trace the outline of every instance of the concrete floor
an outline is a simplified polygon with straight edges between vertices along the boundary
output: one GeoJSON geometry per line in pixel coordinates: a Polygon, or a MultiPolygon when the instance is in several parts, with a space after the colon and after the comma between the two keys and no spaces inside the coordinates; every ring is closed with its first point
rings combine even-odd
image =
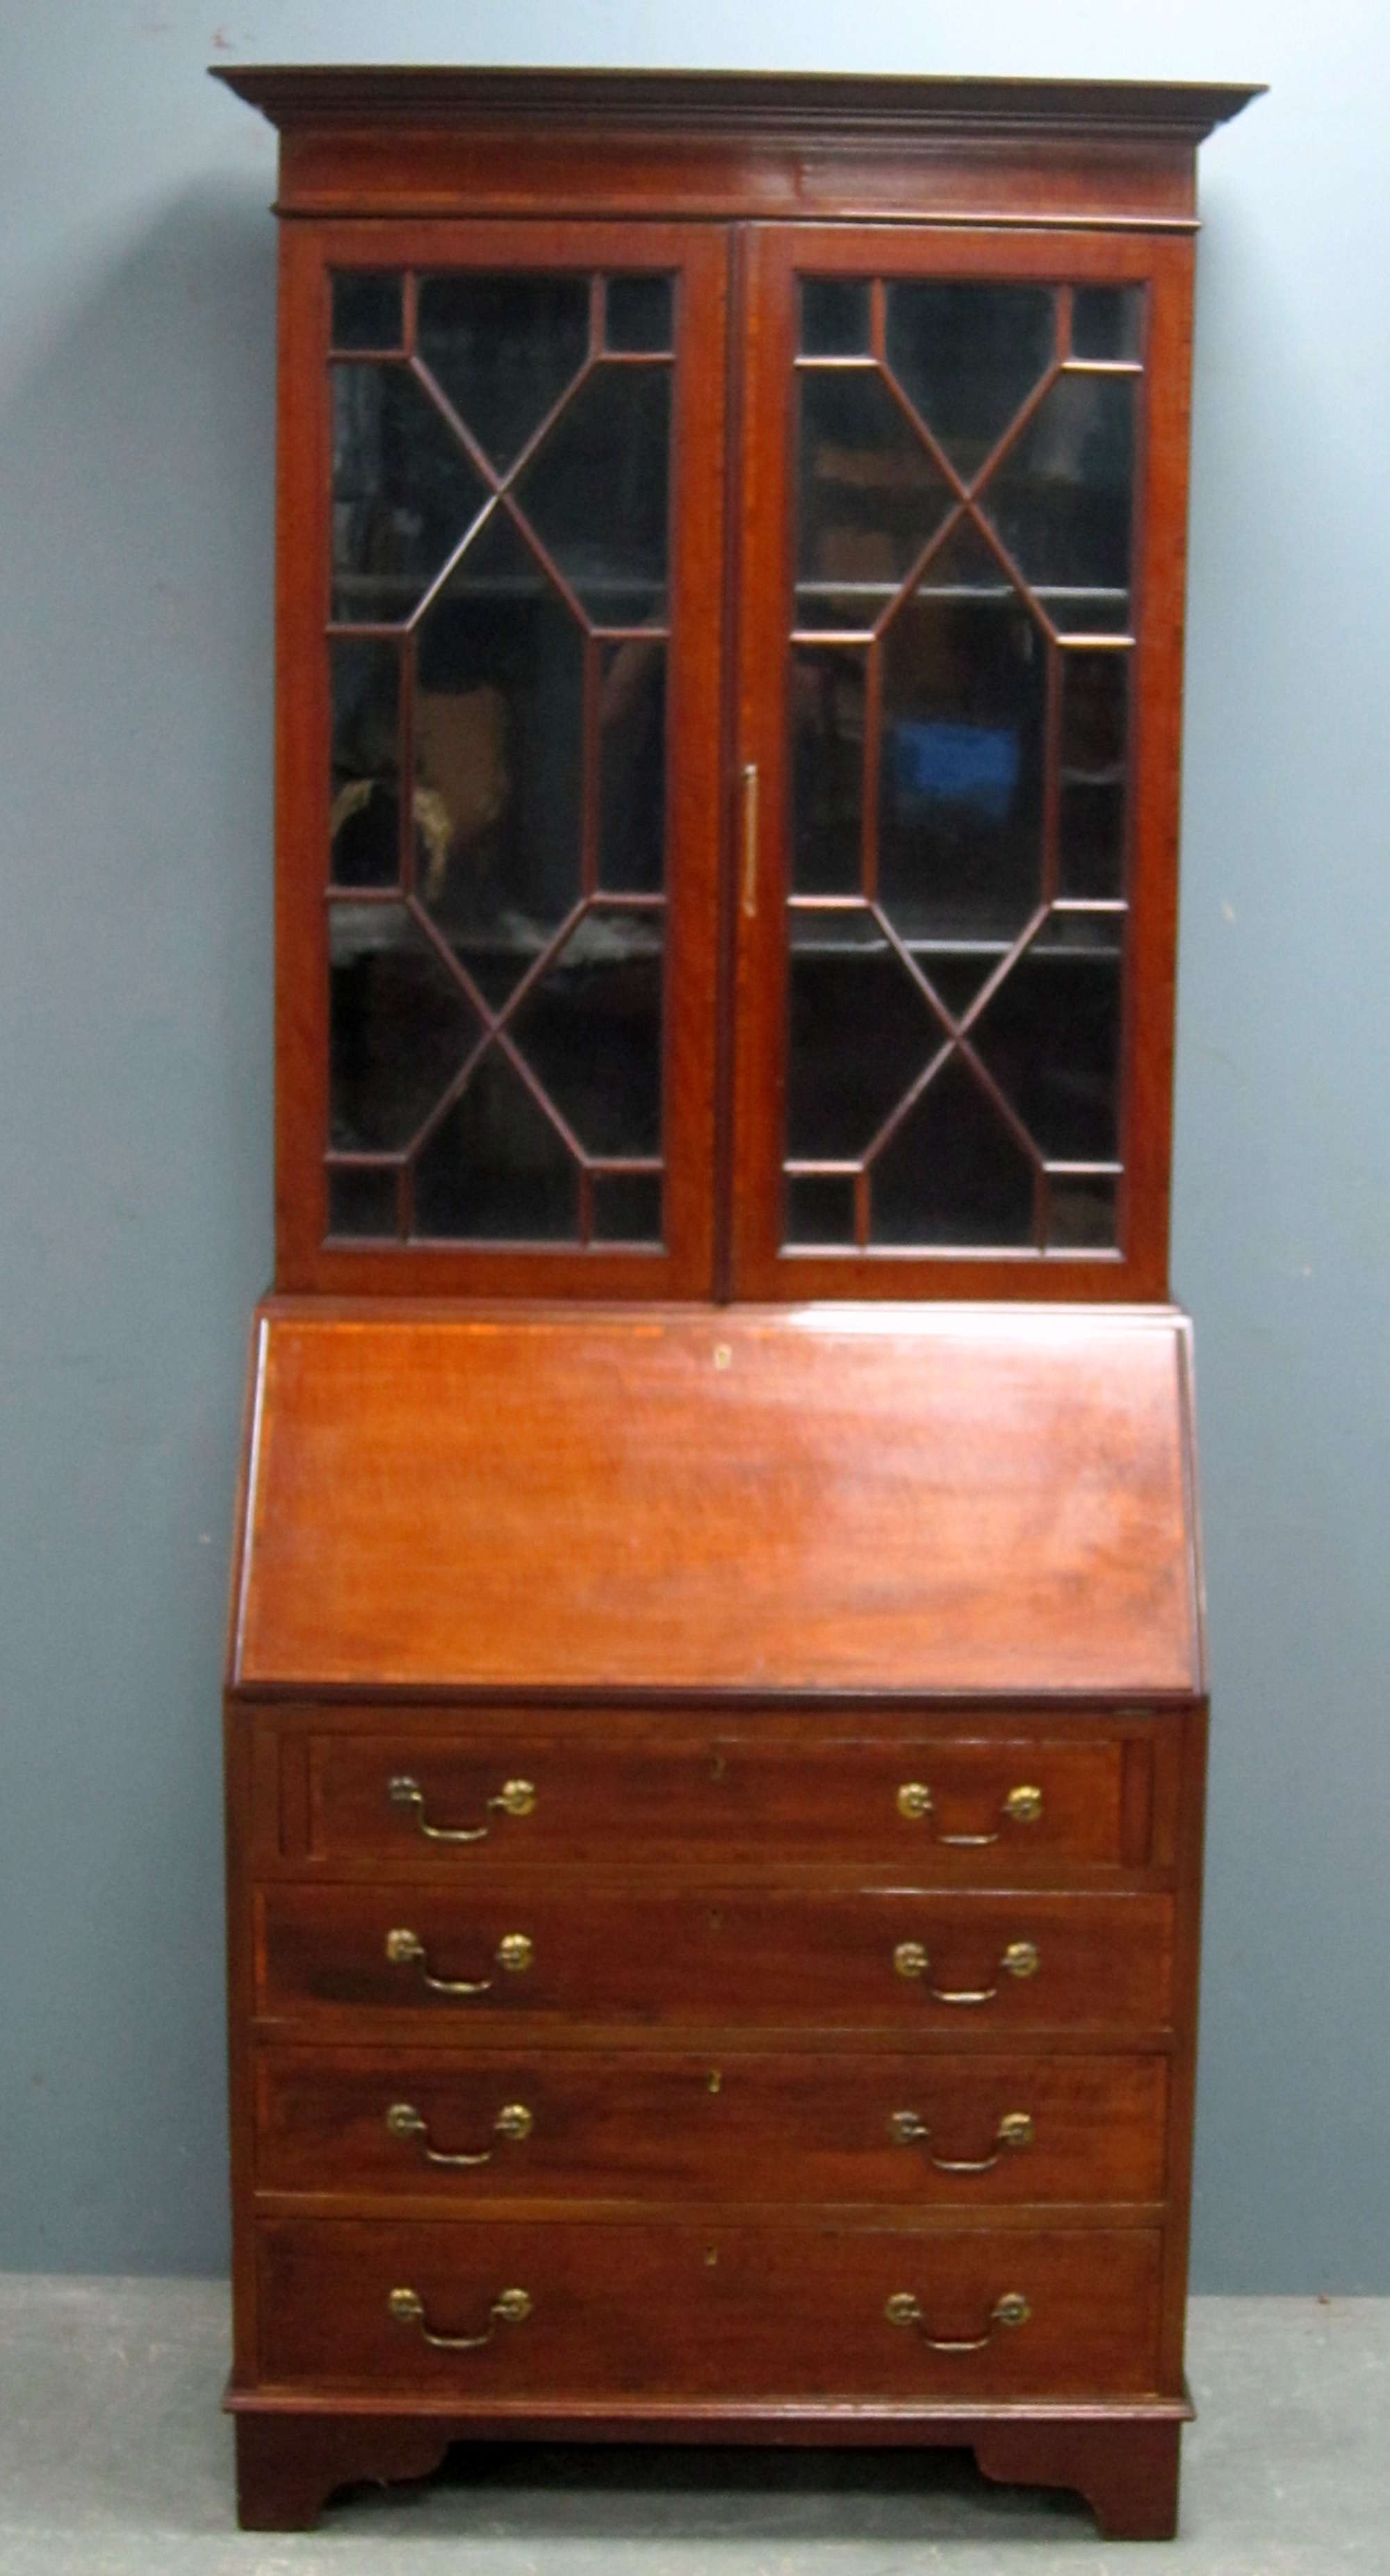
{"type": "MultiPolygon", "coordinates": [[[[227,2354],[227,2298],[222,2284],[181,2281],[99,2282],[0,2275],[0,2576],[401,2576],[467,2570],[467,2576],[811,2576],[1111,2576],[1138,2565],[1140,2550],[1099,2541],[1086,2509],[1070,2497],[992,2487],[958,2454],[503,2450],[421,2486],[336,2500],[313,2535],[238,2535],[233,2527],[231,2433],[217,2410],[227,2354]]],[[[1182,2538],[1148,2553],[1161,2576],[1381,2576],[1390,2571],[1390,2301],[1200,2300],[1192,2306],[1189,2365],[1201,2419],[1185,2438],[1182,2538]]]]}

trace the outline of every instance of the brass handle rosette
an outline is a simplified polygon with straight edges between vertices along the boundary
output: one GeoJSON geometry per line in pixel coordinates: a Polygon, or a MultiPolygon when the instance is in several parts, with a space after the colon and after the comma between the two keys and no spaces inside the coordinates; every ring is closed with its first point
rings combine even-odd
{"type": "Polygon", "coordinates": [[[479,2349],[491,2342],[499,2324],[517,2325],[527,2320],[533,2312],[529,2294],[522,2288],[505,2288],[492,2303],[488,2312],[489,2322],[484,2333],[468,2336],[445,2335],[431,2329],[427,2323],[424,2300],[412,2286],[393,2288],[387,2300],[388,2313],[396,2324],[417,2328],[423,2340],[434,2348],[447,2351],[467,2351],[479,2349]]]}
{"type": "Polygon", "coordinates": [[[885,2317],[890,2324],[903,2329],[916,2327],[930,2350],[943,2354],[954,2355],[980,2351],[991,2343],[997,2331],[1015,2329],[1027,2323],[1031,2314],[1029,2303],[1022,2293],[1014,2291],[1005,2292],[996,2300],[984,2333],[974,2338],[954,2339],[934,2337],[926,2332],[922,2308],[913,2293],[904,2291],[892,2294],[885,2304],[885,2317]]]}
{"type": "MultiPolygon", "coordinates": [[[[427,1947],[412,1929],[401,1927],[387,1931],[384,1954],[392,1965],[414,1965],[417,1969],[421,1983],[432,1991],[455,1997],[474,1997],[490,1992],[494,1982],[491,1977],[475,1980],[442,1978],[429,1969],[427,1947]]],[[[535,1946],[524,1932],[504,1935],[495,1952],[496,1964],[509,1973],[523,1973],[531,1969],[535,1946]]]]}
{"type": "MultiPolygon", "coordinates": [[[[398,2101],[388,2108],[385,2117],[386,2128],[397,2139],[418,2141],[422,2157],[432,2165],[449,2168],[473,2168],[491,2163],[495,2151],[492,2147],[472,2152],[446,2152],[438,2150],[430,2142],[429,2124],[413,2104],[398,2101]]],[[[493,2124],[494,2135],[510,2141],[523,2141],[532,2133],[533,2115],[525,2104],[507,2104],[500,2110],[493,2124]]]]}
{"type": "Polygon", "coordinates": [[[1026,2149],[1033,2144],[1034,2128],[1031,2116],[1025,2112],[1009,2112],[1003,2115],[996,2130],[993,2152],[979,2159],[957,2159],[943,2158],[930,2149],[932,2131],[916,2112],[900,2109],[890,2115],[888,2125],[891,2138],[899,2145],[919,2144],[929,2149],[927,2160],[935,2170],[947,2174],[967,2176],[988,2173],[999,2164],[1004,2153],[1026,2149]]]}
{"type": "MultiPolygon", "coordinates": [[[[1011,1788],[1002,1801],[999,1814],[1010,1823],[1033,1825],[1040,1820],[1043,1810],[1042,1790],[1035,1785],[1024,1783],[1011,1788]]],[[[906,1782],[899,1787],[896,1798],[897,1811],[907,1820],[936,1819],[936,1804],[931,1786],[921,1782],[906,1782]]],[[[940,1846],[958,1848],[984,1848],[998,1843],[1002,1837],[1000,1829],[980,1834],[936,1832],[935,1839],[940,1846]]]]}
{"type": "MultiPolygon", "coordinates": [[[[1037,1974],[1040,1966],[1039,1952],[1032,1940],[1020,1939],[1008,1944],[998,1963],[998,1973],[1019,1980],[1025,1980],[1037,1974]]],[[[893,1953],[894,1970],[899,1976],[910,1981],[924,1981],[929,1977],[931,1964],[928,1952],[922,1942],[910,1940],[897,1943],[893,1953]]],[[[997,1983],[982,1989],[943,1989],[929,1984],[926,1990],[932,2001],[951,2006],[976,2007],[985,2005],[999,1997],[1000,1988],[997,1983]]]]}
{"type": "Polygon", "coordinates": [[[428,1822],[424,1793],[418,1780],[411,1774],[397,1774],[388,1781],[387,1796],[390,1804],[413,1812],[419,1834],[432,1841],[451,1844],[472,1844],[490,1837],[494,1813],[519,1818],[529,1815],[536,1805],[536,1789],[528,1779],[507,1780],[500,1791],[486,1801],[484,1821],[477,1826],[447,1828],[428,1822]]]}

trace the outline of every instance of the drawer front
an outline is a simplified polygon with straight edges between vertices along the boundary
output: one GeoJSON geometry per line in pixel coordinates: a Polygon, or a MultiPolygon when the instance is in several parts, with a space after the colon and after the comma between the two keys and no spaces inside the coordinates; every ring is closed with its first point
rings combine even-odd
{"type": "Polygon", "coordinates": [[[571,1861],[623,1867],[680,1858],[757,1863],[774,1847],[785,1861],[863,1859],[950,1879],[1095,1867],[1130,1868],[1167,1860],[1164,1800],[1155,1809],[1155,1754],[1172,1767],[1168,1733],[1122,1735],[1104,1728],[1067,1737],[1038,1726],[879,1729],[824,1718],[799,1730],[753,1720],[640,1722],[613,1716],[560,1728],[541,1719],[482,1717],[465,1725],[453,1720],[383,1722],[380,1730],[285,1728],[263,1772],[277,1810],[267,1842],[311,1863],[439,1872],[462,1884],[493,1860],[518,1865],[571,1861]]]}
{"type": "Polygon", "coordinates": [[[398,2393],[522,2407],[598,2400],[727,2399],[925,2400],[1138,2393],[1155,2384],[1161,2234],[1155,2229],[904,2231],[824,2227],[723,2227],[713,2215],[704,2227],[574,2223],[266,2222],[259,2228],[260,2373],[267,2384],[398,2393]],[[425,2334],[470,2340],[468,2349],[438,2349],[425,2334]]]}
{"type": "Polygon", "coordinates": [[[258,2008],[268,2020],[306,2017],[345,2029],[366,2013],[406,2015],[461,2035],[522,2017],[553,2036],[556,2016],[566,2023],[752,2025],[919,2032],[971,2026],[984,2029],[1162,2028],[1171,2012],[1172,1900],[1158,1896],[924,1894],[891,1890],[759,1893],[715,1888],[646,1894],[588,1888],[561,1892],[519,1881],[453,1894],[417,1882],[389,1887],[277,1884],[256,1891],[258,2008]]]}
{"type": "Polygon", "coordinates": [[[257,2180],[262,2191],[426,2195],[463,2207],[530,2198],[876,2203],[902,2206],[1156,2202],[1163,2197],[1167,2071],[1164,2058],[1011,2055],[725,2055],[479,2051],[466,2055],[268,2048],[257,2064],[257,2180]]]}

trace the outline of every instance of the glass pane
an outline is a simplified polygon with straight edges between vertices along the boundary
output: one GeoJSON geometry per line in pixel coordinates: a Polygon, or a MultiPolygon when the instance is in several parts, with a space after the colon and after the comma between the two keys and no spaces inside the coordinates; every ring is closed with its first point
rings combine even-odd
{"type": "Polygon", "coordinates": [[[1112,1249],[1118,1245],[1118,1178],[1114,1175],[1069,1175],[1050,1175],[1048,1241],[1050,1248],[1083,1250],[1112,1249]]]}
{"type": "Polygon", "coordinates": [[[793,653],[792,696],[794,732],[792,882],[801,893],[859,893],[861,868],[866,656],[853,647],[836,649],[800,648],[793,653]]]}
{"type": "Polygon", "coordinates": [[[1078,287],[1073,290],[1071,342],[1073,356],[1093,360],[1138,362],[1142,353],[1143,289],[1138,287],[1078,287]]]}
{"type": "Polygon", "coordinates": [[[807,356],[867,355],[870,347],[870,285],[866,279],[803,278],[800,283],[800,352],[807,356]]]}
{"type": "Polygon", "coordinates": [[[668,532],[670,369],[665,365],[598,366],[586,380],[524,472],[516,491],[521,510],[597,625],[636,625],[660,617],[667,574],[668,532]]]}
{"type": "Polygon", "coordinates": [[[879,374],[873,371],[800,371],[800,437],[797,625],[808,630],[847,627],[870,630],[953,502],[950,491],[879,374]]]}
{"type": "Polygon", "coordinates": [[[484,485],[439,411],[409,370],[399,366],[353,363],[333,366],[333,617],[336,622],[402,623],[468,529],[486,496],[484,485]]]}
{"type": "Polygon", "coordinates": [[[785,1241],[790,1245],[829,1245],[853,1249],[855,1238],[854,1181],[848,1177],[789,1175],[786,1184],[785,1241]]]}
{"type": "Polygon", "coordinates": [[[419,628],[415,717],[417,883],[421,898],[489,1001],[499,1005],[576,903],[580,889],[583,739],[583,636],[573,617],[504,509],[498,508],[468,548],[419,628]]]}
{"type": "Polygon", "coordinates": [[[403,344],[403,315],[402,278],[398,272],[379,270],[337,272],[332,279],[332,343],[339,350],[399,350],[403,344]]]}
{"type": "Polygon", "coordinates": [[[926,942],[913,944],[913,954],[936,995],[957,1021],[962,1020],[984,985],[1008,951],[1007,942],[950,944],[926,942]]]}
{"type": "Polygon", "coordinates": [[[1068,374],[1058,379],[984,488],[983,507],[1060,632],[1122,632],[1128,629],[1132,513],[1135,378],[1068,374]]]}
{"type": "Polygon", "coordinates": [[[971,1032],[973,1042],[1047,1160],[1104,1161],[1116,1159],[1121,996],[1120,959],[1115,945],[1078,935],[1077,925],[1059,916],[1008,973],[971,1032]]]}
{"type": "Polygon", "coordinates": [[[587,1153],[599,1159],[659,1155],[661,1148],[663,927],[661,914],[606,911],[587,915],[522,1004],[512,1025],[512,1038],[538,1080],[587,1153]]]}
{"type": "Polygon", "coordinates": [[[391,886],[399,877],[399,657],[395,645],[361,640],[330,645],[331,753],[330,877],[335,884],[347,886],[391,886]]]}
{"type": "Polygon", "coordinates": [[[330,908],[330,1135],[339,1150],[399,1150],[407,1145],[460,1069],[480,1029],[475,1014],[441,957],[402,905],[337,903],[330,908]]]}
{"type": "Polygon", "coordinates": [[[524,274],[451,273],[421,277],[418,291],[417,350],[463,422],[499,471],[508,469],[583,364],[589,347],[589,284],[586,277],[524,274]]]}
{"type": "Polygon", "coordinates": [[[792,912],[787,1149],[792,1161],[843,1161],[858,1158],[939,1048],[944,1033],[931,1006],[867,909],[830,913],[792,912]]]}
{"type": "Polygon", "coordinates": [[[1060,752],[1059,885],[1065,894],[1115,899],[1125,891],[1126,768],[1130,658],[1126,651],[1074,652],[1062,655],[1062,719],[1060,752]]]}
{"type": "Polygon", "coordinates": [[[607,1243],[622,1242],[658,1246],[662,1240],[662,1182],[660,1174],[595,1175],[592,1185],[594,1239],[607,1243]]]}
{"type": "Polygon", "coordinates": [[[673,306],[672,279],[668,276],[611,276],[606,285],[606,346],[615,352],[669,353],[673,346],[673,306]]]}
{"type": "Polygon", "coordinates": [[[599,708],[600,736],[600,792],[599,857],[600,882],[607,891],[659,892],[664,884],[666,656],[663,642],[639,640],[603,648],[599,708]]]}
{"type": "Polygon", "coordinates": [[[1021,933],[1041,897],[1046,650],[1041,629],[977,532],[965,523],[931,562],[922,583],[895,615],[883,641],[879,894],[900,933],[910,939],[1007,940],[1021,933]]]}
{"type": "Polygon", "coordinates": [[[919,413],[959,471],[968,478],[977,472],[1053,359],[1056,333],[1053,290],[1042,286],[937,281],[901,281],[888,284],[886,349],[890,366],[919,413]]]}
{"type": "Polygon", "coordinates": [[[427,1238],[548,1242],[578,1240],[578,1166],[510,1063],[494,1046],[483,1056],[460,1099],[429,1138],[416,1166],[414,1235],[427,1238]]]}
{"type": "Polygon", "coordinates": [[[964,1249],[1028,1244],[1033,1236],[1034,1176],[1032,1165],[983,1089],[957,1056],[942,1069],[872,1167],[870,1240],[877,1245],[957,1246],[964,1249]]]}
{"type": "Polygon", "coordinates": [[[330,1235],[395,1239],[398,1233],[398,1175],[395,1169],[347,1168],[330,1168],[328,1175],[328,1230],[330,1235]]]}

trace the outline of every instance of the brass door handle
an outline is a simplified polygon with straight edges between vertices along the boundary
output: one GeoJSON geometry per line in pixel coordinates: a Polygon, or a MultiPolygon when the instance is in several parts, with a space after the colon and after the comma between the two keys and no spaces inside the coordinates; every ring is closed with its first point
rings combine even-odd
{"type": "Polygon", "coordinates": [[[486,1801],[485,1819],[480,1825],[460,1828],[444,1828],[430,1823],[426,1817],[424,1792],[414,1775],[400,1774],[390,1778],[387,1791],[388,1800],[392,1805],[413,1810],[419,1832],[426,1838],[452,1844],[476,1843],[490,1836],[492,1813],[520,1817],[530,1814],[536,1806],[535,1785],[527,1779],[508,1780],[499,1792],[486,1801]]]}
{"type": "Polygon", "coordinates": [[[992,2340],[997,2329],[1018,2327],[1028,2322],[1031,2312],[1028,2301],[1020,2292],[1003,2293],[995,2304],[983,2336],[966,2339],[944,2339],[926,2334],[920,2304],[911,2292],[899,2292],[891,2295],[885,2305],[885,2317],[890,2324],[902,2328],[917,2326],[930,2350],[945,2354],[961,2354],[983,2350],[992,2340]]]}
{"type": "Polygon", "coordinates": [[[759,822],[758,817],[759,773],[757,763],[747,763],[742,770],[743,837],[741,906],[744,916],[750,920],[756,917],[758,905],[759,822]]]}
{"type": "MultiPolygon", "coordinates": [[[[1001,1803],[999,1814],[1010,1822],[1032,1824],[1041,1818],[1043,1806],[1042,1791],[1033,1784],[1020,1784],[1009,1791],[1001,1803]]],[[[900,1814],[911,1821],[935,1816],[934,1793],[927,1783],[907,1782],[898,1789],[896,1803],[900,1814]]],[[[996,1830],[985,1834],[936,1833],[935,1840],[942,1846],[958,1848],[982,1848],[998,1843],[1002,1832],[996,1830]]]]}
{"type": "MultiPolygon", "coordinates": [[[[1023,1980],[1039,1972],[1040,1958],[1036,1945],[1027,1940],[1017,1940],[1008,1944],[999,1962],[999,1972],[1023,1980]]],[[[925,1979],[930,1973],[930,1957],[923,1944],[915,1941],[905,1941],[896,1945],[892,1957],[897,1975],[909,1980],[925,1979]]],[[[981,2006],[997,1998],[1000,1990],[996,1984],[979,1990],[946,1990],[933,1986],[926,1988],[930,1999],[951,2006],[981,2006]]]]}
{"type": "MultiPolygon", "coordinates": [[[[932,2151],[926,2160],[939,2172],[957,2175],[977,2175],[990,2171],[999,2163],[1004,2150],[1016,2150],[1032,2146],[1034,2133],[1031,2115],[1021,2112],[1009,2112],[1002,2117],[995,2133],[995,2150],[984,2158],[967,2160],[942,2158],[932,2151]]],[[[901,2109],[890,2115],[888,2126],[894,2141],[900,2145],[929,2144],[932,2132],[915,2112],[901,2109]]]]}
{"type": "Polygon", "coordinates": [[[398,2324],[417,2327],[423,2339],[434,2348],[451,2351],[476,2350],[491,2342],[498,2323],[520,2324],[532,2314],[532,2302],[525,2289],[511,2288],[503,2290],[489,2308],[489,2324],[481,2335],[453,2336],[436,2333],[426,2324],[424,2303],[419,2293],[412,2287],[399,2287],[390,2292],[387,2303],[389,2315],[398,2324]]]}
{"type": "MultiPolygon", "coordinates": [[[[490,2147],[482,2151],[445,2153],[430,2145],[428,2124],[415,2107],[409,2103],[397,2102],[386,2111],[386,2126],[393,2136],[403,2139],[418,2138],[423,2158],[433,2165],[451,2168],[470,2168],[484,2165],[492,2160],[494,2149],[490,2147]]],[[[529,2136],[533,2126],[532,2114],[525,2105],[511,2104],[503,2107],[493,2124],[495,2135],[519,2142],[529,2136]]]]}
{"type": "MultiPolygon", "coordinates": [[[[479,1980],[444,1979],[430,1972],[426,1947],[415,1932],[407,1927],[388,1930],[385,1942],[386,1957],[392,1965],[417,1965],[421,1982],[433,1991],[455,1996],[468,1997],[483,1994],[491,1989],[493,1981],[490,1977],[479,1980]]],[[[522,1932],[505,1935],[499,1944],[495,1956],[498,1965],[512,1973],[526,1972],[532,1964],[534,1953],[532,1940],[522,1932]]]]}

